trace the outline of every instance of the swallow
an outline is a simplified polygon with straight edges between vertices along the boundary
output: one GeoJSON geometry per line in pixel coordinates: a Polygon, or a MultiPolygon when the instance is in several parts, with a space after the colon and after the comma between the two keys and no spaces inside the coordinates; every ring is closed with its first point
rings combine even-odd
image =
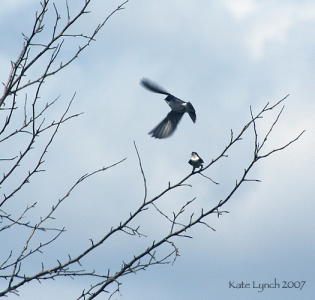
{"type": "Polygon", "coordinates": [[[194,123],[196,122],[196,115],[195,110],[191,103],[183,101],[169,93],[161,87],[147,78],[143,78],[140,82],[142,86],[152,92],[162,94],[168,96],[164,99],[170,107],[171,111],[167,115],[156,127],[152,129],[149,133],[152,137],[160,139],[166,138],[173,134],[176,129],[179,122],[184,114],[187,112],[194,123]]]}
{"type": "Polygon", "coordinates": [[[188,162],[189,164],[193,166],[193,168],[192,172],[194,172],[195,168],[201,168],[202,170],[204,161],[199,156],[196,152],[192,152],[191,157],[191,158],[188,162]]]}

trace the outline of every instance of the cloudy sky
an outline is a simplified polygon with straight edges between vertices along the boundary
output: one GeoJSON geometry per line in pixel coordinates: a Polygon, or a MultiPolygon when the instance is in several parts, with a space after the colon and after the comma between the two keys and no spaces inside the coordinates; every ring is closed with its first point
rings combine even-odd
{"type": "MultiPolygon", "coordinates": [[[[73,257],[90,244],[89,238],[96,240],[122,221],[142,203],[144,191],[142,178],[134,146],[134,140],[140,154],[148,186],[148,198],[153,197],[191,172],[188,162],[191,152],[196,151],[207,164],[223,151],[230,139],[230,130],[237,134],[250,119],[250,105],[256,114],[268,103],[274,104],[289,94],[281,117],[267,142],[262,154],[281,146],[293,139],[305,129],[303,136],[289,147],[257,163],[248,176],[262,181],[245,183],[223,208],[230,212],[219,218],[212,216],[206,220],[216,231],[199,224],[189,232],[193,239],[176,239],[180,254],[174,264],[153,267],[122,279],[121,295],[115,294],[114,299],[282,299],[310,299],[315,293],[314,255],[315,245],[314,191],[315,103],[315,4],[312,0],[270,1],[241,0],[203,1],[158,1],[130,0],[122,10],[113,15],[91,45],[66,69],[47,81],[41,96],[44,105],[60,95],[60,99],[50,111],[47,120],[58,119],[72,96],[76,94],[70,113],[85,113],[63,125],[45,158],[45,173],[36,174],[29,185],[4,208],[7,212],[39,202],[29,217],[33,224],[50,209],[82,175],[127,157],[126,161],[112,169],[96,175],[80,185],[60,208],[50,226],[65,226],[68,230],[43,255],[28,263],[29,270],[40,270],[40,261],[52,264],[58,259],[65,262],[69,253],[73,257]],[[158,141],[147,134],[164,118],[169,110],[161,95],[150,93],[138,84],[142,77],[149,77],[176,96],[193,104],[197,115],[196,125],[185,114],[173,137],[158,141]],[[274,283],[275,278],[281,287],[277,289],[266,289],[260,294],[253,284],[274,283]],[[282,288],[285,281],[306,282],[303,288],[282,288]],[[242,283],[250,283],[250,289],[229,287],[229,282],[242,283]]],[[[170,214],[191,199],[198,197],[188,212],[198,214],[202,208],[210,208],[226,197],[253,157],[254,133],[252,127],[240,142],[228,152],[228,156],[204,172],[220,184],[216,185],[201,176],[195,176],[188,181],[192,186],[176,190],[160,200],[159,205],[170,214]]],[[[31,30],[36,10],[40,10],[39,1],[22,1],[2,0],[0,4],[0,82],[7,82],[11,60],[16,60],[23,42],[22,32],[27,35],[31,30]]],[[[170,227],[156,214],[149,212],[137,220],[147,238],[119,235],[97,250],[83,262],[92,268],[116,270],[125,261],[150,245],[153,239],[168,231],[170,227]]],[[[33,283],[20,288],[21,299],[76,299],[89,282],[82,280],[58,280],[53,282],[33,283]]],[[[77,24],[76,30],[89,34],[121,2],[94,0],[90,8],[91,12],[77,24]]],[[[14,240],[10,232],[1,237],[1,246],[7,251],[9,245],[17,247],[25,240],[25,233],[16,232],[14,240]]],[[[280,111],[281,107],[259,120],[257,127],[261,139],[280,111]]],[[[74,38],[69,44],[65,44],[61,57],[66,59],[78,45],[74,38]]],[[[56,1],[62,17],[66,19],[64,1],[56,1]]],[[[68,1],[74,14],[82,1],[68,1]]],[[[8,144],[0,156],[6,156],[12,148],[8,144]]],[[[52,25],[47,19],[47,36],[52,25]]],[[[37,76],[35,69],[28,75],[37,76]]],[[[0,281],[1,291],[5,283],[0,281]]]]}

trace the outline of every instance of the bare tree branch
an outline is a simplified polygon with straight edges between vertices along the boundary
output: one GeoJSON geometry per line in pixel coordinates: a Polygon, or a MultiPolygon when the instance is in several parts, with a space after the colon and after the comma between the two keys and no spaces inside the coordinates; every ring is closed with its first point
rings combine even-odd
{"type": "Polygon", "coordinates": [[[34,179],[33,175],[43,171],[44,157],[55,138],[61,125],[80,114],[69,114],[70,107],[75,97],[75,93],[61,116],[58,116],[57,121],[47,122],[46,117],[50,112],[49,108],[56,104],[59,97],[46,101],[46,107],[40,106],[43,87],[49,77],[55,75],[70,64],[93,40],[111,16],[122,9],[129,0],[122,3],[105,18],[90,34],[79,32],[71,33],[69,29],[84,15],[91,13],[87,10],[92,0],[85,0],[78,13],[73,16],[69,2],[65,0],[66,21],[63,25],[57,5],[49,0],[42,0],[40,11],[36,13],[35,19],[31,32],[28,36],[24,34],[24,45],[16,61],[11,63],[11,70],[0,101],[1,110],[5,115],[0,133],[0,143],[4,144],[14,138],[27,137],[27,143],[23,146],[19,145],[0,160],[4,167],[0,183],[1,187],[8,179],[14,178],[19,167],[25,163],[32,149],[38,145],[39,134],[48,135],[48,140],[40,150],[38,155],[22,179],[16,179],[15,184],[9,188],[0,203],[0,233],[12,228],[28,230],[21,248],[7,250],[0,264],[0,278],[5,284],[0,296],[6,296],[10,293],[19,294],[19,289],[26,284],[34,281],[53,280],[57,278],[68,278],[85,277],[93,279],[87,288],[82,290],[77,299],[93,299],[104,293],[108,293],[108,300],[116,293],[120,293],[121,280],[122,276],[138,272],[152,266],[173,263],[180,254],[176,242],[178,238],[194,238],[190,229],[199,224],[215,231],[211,223],[211,215],[219,217],[228,212],[222,208],[231,198],[244,182],[257,182],[261,180],[249,178],[249,173],[258,161],[286,148],[301,137],[304,131],[286,143],[266,153],[262,153],[283,111],[283,106],[265,135],[260,137],[258,127],[263,115],[270,113],[277,109],[287,96],[273,105],[267,104],[255,115],[250,106],[250,118],[236,136],[232,129],[227,144],[214,159],[208,159],[209,163],[205,167],[190,173],[176,183],[166,182],[164,188],[155,196],[149,199],[147,181],[139,150],[134,141],[134,146],[143,183],[144,194],[140,204],[121,221],[117,221],[110,229],[95,240],[89,238],[87,246],[77,253],[62,259],[58,258],[48,269],[40,260],[33,270],[24,269],[24,265],[38,253],[44,254],[66,230],[64,225],[54,227],[48,226],[49,222],[55,219],[57,210],[61,210],[62,206],[83,181],[101,172],[107,171],[123,162],[126,158],[82,176],[72,185],[62,197],[54,201],[54,205],[46,209],[43,217],[28,220],[28,214],[35,209],[36,203],[19,210],[6,212],[5,208],[13,197],[18,195],[27,183],[34,179]],[[207,173],[222,158],[227,159],[229,151],[244,138],[244,134],[253,125],[253,154],[245,166],[243,173],[236,178],[235,183],[222,199],[215,199],[215,205],[203,204],[195,197],[187,198],[179,196],[177,209],[168,209],[163,206],[163,198],[172,191],[186,186],[191,187],[190,178],[199,175],[218,185],[207,173]],[[124,237],[141,238],[144,244],[138,253],[127,253],[128,257],[123,260],[120,266],[113,270],[100,271],[96,266],[86,270],[85,259],[91,256],[114,236],[124,232],[124,237]],[[151,214],[166,224],[155,237],[142,226],[143,217],[151,214]],[[58,60],[67,42],[74,38],[79,39],[78,46],[64,62],[58,60]],[[32,85],[35,93],[25,95],[23,108],[18,107],[18,92],[32,85]],[[54,18],[50,31],[45,26],[48,10],[53,10],[54,18]],[[29,70],[38,70],[38,75],[28,79],[29,70]],[[15,124],[13,119],[21,109],[19,125],[15,124]],[[45,234],[46,238],[37,240],[39,233],[45,234]],[[40,59],[44,59],[45,63],[39,66],[40,59]]]}

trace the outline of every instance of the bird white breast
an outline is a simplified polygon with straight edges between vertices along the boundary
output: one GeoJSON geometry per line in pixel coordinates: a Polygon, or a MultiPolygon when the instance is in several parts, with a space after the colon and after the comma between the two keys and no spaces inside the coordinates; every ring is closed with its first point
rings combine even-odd
{"type": "Polygon", "coordinates": [[[191,160],[196,161],[198,161],[199,157],[195,154],[193,154],[191,158],[191,160]]]}
{"type": "Polygon", "coordinates": [[[170,100],[172,101],[167,101],[168,105],[170,106],[172,110],[178,112],[182,113],[186,112],[186,104],[188,103],[175,99],[170,100]]]}

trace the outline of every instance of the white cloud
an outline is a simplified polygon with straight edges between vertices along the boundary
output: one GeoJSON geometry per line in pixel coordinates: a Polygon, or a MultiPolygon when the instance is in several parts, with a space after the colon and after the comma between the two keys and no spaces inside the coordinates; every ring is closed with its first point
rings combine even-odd
{"type": "Polygon", "coordinates": [[[222,3],[226,6],[226,7],[232,14],[235,18],[240,19],[241,19],[253,13],[257,10],[257,6],[258,6],[255,0],[227,0],[222,3]]]}

